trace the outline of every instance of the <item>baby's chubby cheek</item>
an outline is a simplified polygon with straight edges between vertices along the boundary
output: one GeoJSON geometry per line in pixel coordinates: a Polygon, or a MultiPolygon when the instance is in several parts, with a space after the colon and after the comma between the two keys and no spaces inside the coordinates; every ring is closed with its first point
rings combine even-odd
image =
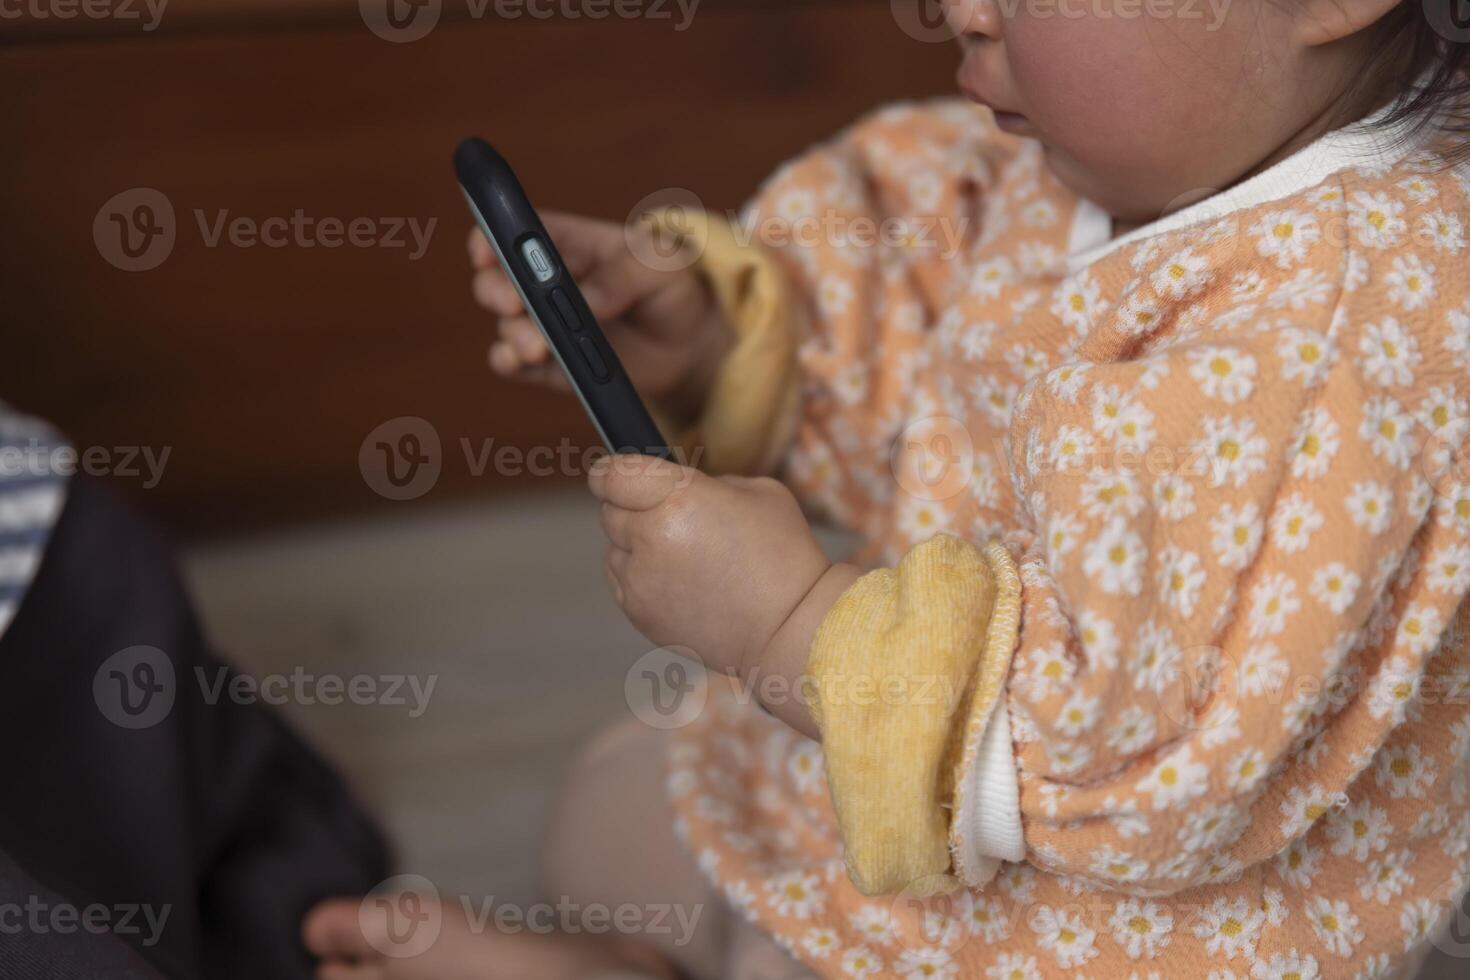
{"type": "Polygon", "coordinates": [[[1236,12],[1214,14],[1205,0],[1017,0],[1016,14],[1006,22],[1004,36],[1008,65],[1028,117],[1041,132],[1053,170],[1075,191],[1099,203],[1116,216],[1140,220],[1154,219],[1179,197],[1205,188],[1226,186],[1274,148],[1247,108],[1255,97],[1242,82],[1250,77],[1250,33],[1238,30],[1236,12]]]}

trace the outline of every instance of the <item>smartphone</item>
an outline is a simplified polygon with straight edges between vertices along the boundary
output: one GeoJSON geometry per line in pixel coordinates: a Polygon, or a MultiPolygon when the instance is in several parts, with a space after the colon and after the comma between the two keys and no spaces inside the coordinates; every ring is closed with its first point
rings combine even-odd
{"type": "Polygon", "coordinates": [[[508,162],[482,139],[470,138],[458,145],[454,159],[457,178],[471,210],[509,278],[514,283],[532,320],[536,323],[608,449],[620,453],[636,453],[670,459],[670,450],[591,312],[508,162]]]}

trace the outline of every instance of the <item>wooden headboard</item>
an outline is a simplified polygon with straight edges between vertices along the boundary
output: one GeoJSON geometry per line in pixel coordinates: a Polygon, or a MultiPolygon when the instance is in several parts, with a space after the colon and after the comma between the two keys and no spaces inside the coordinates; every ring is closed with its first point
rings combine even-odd
{"type": "MultiPolygon", "coordinates": [[[[118,19],[8,21],[0,62],[0,117],[8,121],[7,148],[0,156],[6,344],[0,363],[0,398],[57,422],[80,447],[168,449],[162,481],[116,474],[117,483],[164,521],[184,531],[213,533],[392,504],[368,488],[357,465],[364,436],[388,418],[417,415],[431,422],[444,441],[443,475],[422,501],[498,491],[527,479],[474,473],[460,446],[594,443],[594,436],[570,397],[501,383],[485,367],[491,322],[471,304],[463,244],[470,225],[450,172],[450,152],[463,135],[489,136],[516,162],[532,198],[542,205],[620,219],[651,190],[687,187],[711,208],[736,208],[774,166],[880,102],[948,92],[956,56],[946,44],[920,42],[899,28],[888,0],[760,3],[704,0],[684,30],[674,19],[472,18],[465,0],[440,0],[444,17],[426,38],[393,44],[370,31],[355,0],[171,0],[155,31],[118,19]],[[106,203],[135,187],[158,191],[175,211],[175,242],[163,263],[148,271],[125,271],[111,263],[93,230],[106,203]],[[421,258],[408,248],[232,245],[228,223],[243,218],[247,229],[299,213],[310,221],[369,219],[381,234],[395,221],[438,222],[421,258]]],[[[147,18],[145,0],[125,0],[147,18]]]]}

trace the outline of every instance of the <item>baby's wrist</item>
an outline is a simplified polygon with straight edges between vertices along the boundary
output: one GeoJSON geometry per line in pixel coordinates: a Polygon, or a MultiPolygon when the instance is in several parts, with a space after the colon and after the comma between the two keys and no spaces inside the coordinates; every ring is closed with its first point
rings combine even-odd
{"type": "Polygon", "coordinates": [[[747,665],[743,679],[747,690],[753,691],[762,707],[797,731],[815,739],[820,739],[820,732],[810,712],[804,676],[811,647],[823,620],[842,595],[864,573],[860,567],[846,563],[835,563],[828,566],[772,636],[765,648],[752,664],[747,665]]]}

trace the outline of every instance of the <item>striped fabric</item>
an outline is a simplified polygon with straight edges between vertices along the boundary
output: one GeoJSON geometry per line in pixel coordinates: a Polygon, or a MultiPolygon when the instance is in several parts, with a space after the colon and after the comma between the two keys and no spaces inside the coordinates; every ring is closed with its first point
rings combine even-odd
{"type": "Polygon", "coordinates": [[[34,578],[49,537],[64,503],[69,472],[74,471],[76,461],[70,446],[45,421],[19,413],[0,402],[0,637],[4,634],[34,578]]]}

